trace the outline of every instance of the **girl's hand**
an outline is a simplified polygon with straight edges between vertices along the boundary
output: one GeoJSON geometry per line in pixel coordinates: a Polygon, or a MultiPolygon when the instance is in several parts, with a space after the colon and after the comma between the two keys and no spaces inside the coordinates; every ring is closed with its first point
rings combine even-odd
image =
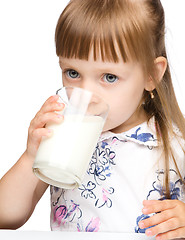
{"type": "Polygon", "coordinates": [[[27,148],[26,152],[29,156],[30,157],[34,159],[36,155],[42,137],[49,137],[52,135],[52,131],[46,128],[45,129],[46,124],[51,122],[56,123],[61,123],[63,119],[63,115],[59,115],[61,114],[54,112],[57,111],[62,111],[64,108],[64,104],[62,103],[57,102],[59,96],[55,95],[46,100],[46,101],[41,108],[32,121],[31,120],[30,126],[28,132],[27,148]]]}
{"type": "Polygon", "coordinates": [[[143,203],[144,207],[142,210],[143,214],[147,215],[149,214],[156,213],[156,214],[140,222],[139,223],[140,228],[145,228],[152,227],[148,229],[145,232],[147,236],[152,236],[156,235],[156,239],[159,240],[164,240],[180,238],[181,239],[185,239],[185,203],[179,200],[162,200],[164,201],[156,200],[144,200],[143,203]]]}

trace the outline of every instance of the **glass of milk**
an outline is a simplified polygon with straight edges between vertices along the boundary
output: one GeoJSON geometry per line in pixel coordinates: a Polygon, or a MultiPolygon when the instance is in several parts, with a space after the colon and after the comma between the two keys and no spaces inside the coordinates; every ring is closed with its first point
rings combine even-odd
{"type": "Polygon", "coordinates": [[[89,91],[80,88],[72,87],[64,87],[56,91],[60,98],[59,101],[64,103],[65,107],[62,113],[64,116],[64,121],[59,124],[48,124],[47,128],[53,130],[53,135],[49,138],[43,138],[40,144],[33,167],[34,174],[45,182],[51,185],[62,188],[71,189],[78,188],[82,181],[96,146],[98,140],[103,128],[108,112],[108,106],[101,97],[89,91]]]}

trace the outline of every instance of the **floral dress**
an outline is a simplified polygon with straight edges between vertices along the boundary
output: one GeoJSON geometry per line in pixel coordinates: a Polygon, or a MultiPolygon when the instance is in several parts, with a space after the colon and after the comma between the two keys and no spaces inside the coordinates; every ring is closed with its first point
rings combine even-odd
{"type": "MultiPolygon", "coordinates": [[[[78,189],[70,190],[61,189],[53,186],[50,187],[51,195],[51,230],[55,231],[112,232],[144,233],[146,229],[139,229],[139,221],[151,216],[142,214],[142,203],[144,199],[153,200],[162,200],[166,198],[163,189],[163,179],[165,173],[162,156],[162,146],[157,140],[155,128],[154,119],[150,119],[149,123],[145,122],[124,133],[116,134],[109,131],[103,133],[100,137],[90,162],[82,184],[78,189]]],[[[185,202],[185,188],[178,174],[173,161],[170,161],[170,194],[172,199],[178,199],[185,202]]],[[[181,147],[184,143],[181,138],[178,129],[174,128],[179,137],[171,136],[171,141],[174,152],[181,175],[185,177],[184,153],[181,147]]]]}

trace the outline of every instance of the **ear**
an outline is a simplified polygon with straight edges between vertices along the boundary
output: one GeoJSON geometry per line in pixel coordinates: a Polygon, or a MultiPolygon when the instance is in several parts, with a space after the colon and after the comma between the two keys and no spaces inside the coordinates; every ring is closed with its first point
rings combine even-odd
{"type": "Polygon", "coordinates": [[[159,56],[161,57],[156,58],[154,62],[156,69],[157,73],[156,71],[156,78],[157,82],[160,82],[162,79],[166,70],[167,66],[167,59],[165,57],[159,56]]]}
{"type": "MultiPolygon", "coordinates": [[[[163,77],[167,67],[167,59],[165,57],[159,56],[161,57],[157,57],[154,62],[156,71],[155,75],[156,77],[156,81],[159,82],[161,81],[163,77]]],[[[155,88],[155,84],[152,78],[153,77],[149,77],[149,78],[146,83],[145,90],[149,91],[153,91],[155,88]]]]}

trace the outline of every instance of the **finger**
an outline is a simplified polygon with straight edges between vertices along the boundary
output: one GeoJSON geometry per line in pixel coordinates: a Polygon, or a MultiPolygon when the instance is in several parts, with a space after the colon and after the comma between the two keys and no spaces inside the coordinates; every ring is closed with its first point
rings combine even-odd
{"type": "Polygon", "coordinates": [[[174,202],[177,200],[173,200],[169,199],[170,200],[143,200],[143,206],[148,206],[158,204],[162,204],[160,203],[166,202],[171,203],[173,201],[174,202]]]}
{"type": "Polygon", "coordinates": [[[53,103],[45,105],[45,106],[40,109],[40,113],[43,113],[44,115],[44,113],[57,111],[59,112],[63,110],[65,106],[64,103],[53,102],[53,103]]]}
{"type": "Polygon", "coordinates": [[[156,213],[169,209],[175,208],[177,204],[177,201],[175,200],[165,200],[161,201],[153,201],[153,204],[145,204],[143,209],[142,210],[143,213],[146,214],[156,213]]]}
{"type": "Polygon", "coordinates": [[[40,113],[44,113],[54,111],[61,111],[63,110],[65,106],[64,103],[61,103],[56,100],[58,100],[58,96],[53,96],[51,97],[47,100],[46,101],[41,108],[39,112],[40,113]]]}
{"type": "Polygon", "coordinates": [[[53,102],[54,102],[58,101],[59,97],[58,95],[55,95],[51,96],[46,100],[42,106],[43,108],[44,105],[51,104],[53,102]]]}
{"type": "Polygon", "coordinates": [[[156,236],[156,240],[165,240],[176,239],[180,239],[178,238],[183,239],[181,238],[185,239],[185,228],[183,227],[184,228],[180,228],[164,233],[160,234],[156,236]]]}
{"type": "Polygon", "coordinates": [[[63,115],[55,113],[56,112],[48,112],[50,113],[41,114],[37,114],[36,116],[31,122],[30,126],[29,131],[33,131],[35,129],[39,128],[43,128],[47,123],[51,122],[56,123],[60,123],[62,122],[64,118],[63,115]]]}
{"type": "Polygon", "coordinates": [[[55,101],[58,101],[59,97],[59,95],[52,95],[54,96],[50,96],[46,101],[44,104],[47,103],[45,104],[50,103],[51,103],[55,101]]]}
{"type": "Polygon", "coordinates": [[[144,206],[148,206],[156,204],[161,200],[143,200],[143,204],[144,206]]]}
{"type": "Polygon", "coordinates": [[[31,134],[31,138],[34,139],[35,142],[40,142],[41,138],[44,137],[50,137],[52,135],[53,131],[51,129],[43,128],[37,128],[39,129],[35,129],[31,134]]]}
{"type": "Polygon", "coordinates": [[[180,227],[183,227],[180,224],[180,223],[177,218],[170,218],[170,219],[155,226],[146,230],[145,234],[148,236],[152,236],[157,235],[163,233],[165,233],[169,231],[174,230],[180,227]]]}
{"type": "Polygon", "coordinates": [[[53,132],[52,130],[43,128],[41,129],[36,129],[32,132],[31,133],[29,136],[27,144],[27,146],[30,150],[31,148],[31,155],[34,155],[34,157],[36,156],[32,153],[36,153],[38,149],[40,143],[43,137],[47,138],[51,136],[52,136],[53,132]]]}
{"type": "Polygon", "coordinates": [[[157,225],[168,220],[169,220],[169,219],[174,217],[174,212],[171,210],[167,210],[163,211],[152,216],[146,219],[139,222],[139,227],[142,229],[149,228],[149,227],[157,225]]]}

